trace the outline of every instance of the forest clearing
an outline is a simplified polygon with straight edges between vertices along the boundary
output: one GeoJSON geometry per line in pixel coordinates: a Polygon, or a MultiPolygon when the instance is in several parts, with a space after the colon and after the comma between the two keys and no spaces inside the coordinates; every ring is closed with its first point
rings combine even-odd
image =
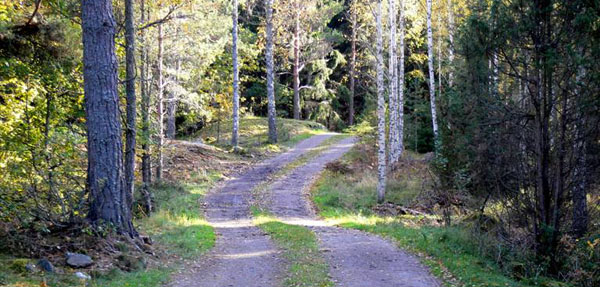
{"type": "Polygon", "coordinates": [[[474,286],[600,287],[600,61],[600,2],[585,0],[244,0],[5,0],[0,3],[0,286],[22,287],[87,286],[191,287],[196,286],[409,286],[413,287],[474,286]]]}

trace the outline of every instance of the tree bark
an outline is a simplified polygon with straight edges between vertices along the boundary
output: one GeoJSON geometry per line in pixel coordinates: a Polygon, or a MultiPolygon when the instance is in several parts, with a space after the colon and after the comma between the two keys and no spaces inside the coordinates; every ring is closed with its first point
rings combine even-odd
{"type": "Polygon", "coordinates": [[[404,150],[404,146],[403,142],[404,138],[404,91],[405,73],[404,69],[405,47],[405,31],[404,8],[403,1],[405,0],[400,0],[399,7],[399,31],[399,46],[398,50],[399,52],[398,75],[398,99],[397,103],[398,107],[397,121],[398,135],[398,157],[401,157],[404,150]]]}
{"type": "MultiPolygon", "coordinates": [[[[148,74],[148,49],[146,45],[146,35],[144,30],[141,30],[140,45],[142,47],[140,59],[140,78],[141,100],[141,109],[142,123],[141,127],[142,133],[142,179],[143,183],[142,188],[142,194],[144,201],[144,209],[147,214],[152,212],[152,196],[149,188],[152,176],[150,154],[150,120],[149,116],[150,110],[150,94],[148,90],[149,75],[148,74]]],[[[146,23],[148,12],[145,6],[145,0],[140,0],[141,19],[141,23],[146,23]]]]}
{"type": "Polygon", "coordinates": [[[299,0],[295,0],[295,4],[294,19],[295,23],[293,45],[294,62],[293,67],[293,87],[294,91],[293,102],[293,117],[298,120],[301,119],[300,110],[300,96],[299,87],[300,83],[299,76],[299,71],[300,59],[299,61],[300,53],[300,43],[299,39],[300,35],[300,7],[298,3],[299,0]]]}
{"type": "Polygon", "coordinates": [[[274,78],[273,47],[273,10],[272,8],[273,0],[266,0],[266,52],[267,86],[268,108],[268,126],[269,124],[268,139],[271,143],[277,143],[276,116],[275,96],[274,85],[274,78]]]}
{"type": "Polygon", "coordinates": [[[351,51],[350,74],[350,86],[349,109],[349,125],[354,125],[354,119],[355,109],[354,104],[355,92],[356,56],[357,26],[357,17],[356,12],[354,7],[351,7],[350,14],[351,12],[351,21],[352,25],[351,32],[351,51]]]}
{"type": "Polygon", "coordinates": [[[434,64],[433,42],[432,27],[431,21],[432,7],[432,0],[427,0],[427,34],[428,56],[429,80],[430,100],[432,120],[433,131],[434,135],[434,141],[437,150],[437,147],[439,139],[438,130],[437,116],[436,105],[436,94],[434,64]]]}
{"type": "Polygon", "coordinates": [[[449,66],[448,77],[448,86],[451,87],[453,86],[454,74],[454,65],[453,67],[454,59],[454,21],[453,0],[448,0],[448,35],[449,39],[448,52],[448,62],[449,66]]]}
{"type": "Polygon", "coordinates": [[[392,165],[398,161],[399,157],[398,143],[397,112],[398,107],[397,102],[397,82],[396,49],[396,4],[396,0],[388,0],[389,41],[389,57],[388,70],[389,116],[389,144],[390,148],[389,153],[389,164],[392,165]]]}
{"type": "MultiPolygon", "coordinates": [[[[586,124],[584,112],[579,111],[575,113],[577,118],[575,125],[575,142],[574,150],[576,154],[575,162],[573,170],[572,197],[573,207],[573,214],[572,233],[577,238],[581,238],[587,233],[588,225],[587,190],[588,183],[587,180],[587,146],[585,142],[585,130],[586,124]]],[[[582,92],[581,83],[586,73],[585,67],[582,64],[578,69],[576,77],[576,99],[582,99],[582,92]]],[[[579,100],[576,104],[581,104],[579,100]]]]}
{"type": "Polygon", "coordinates": [[[158,25],[158,44],[157,67],[157,74],[158,78],[157,85],[157,113],[158,131],[157,154],[158,160],[156,170],[156,179],[160,181],[162,179],[163,165],[163,155],[162,151],[164,143],[164,126],[163,99],[164,89],[163,66],[163,39],[164,37],[163,32],[162,23],[158,25]]]}
{"type": "Polygon", "coordinates": [[[231,145],[236,149],[238,148],[239,134],[239,108],[240,104],[239,93],[239,79],[238,56],[238,49],[237,45],[238,37],[238,0],[233,0],[232,20],[233,24],[232,31],[232,51],[233,73],[233,108],[232,115],[233,119],[232,132],[231,145]]]}
{"type": "MultiPolygon", "coordinates": [[[[176,121],[175,116],[176,118],[177,104],[177,96],[172,89],[169,93],[167,104],[167,121],[166,136],[170,139],[174,139],[176,134],[176,121]]],[[[179,56],[177,56],[176,65],[175,70],[176,68],[176,73],[173,77],[172,83],[177,84],[178,82],[179,73],[181,64],[181,60],[179,56]]]]}
{"type": "Polygon", "coordinates": [[[123,161],[121,131],[121,122],[119,108],[117,59],[115,53],[115,23],[112,10],[112,2],[108,0],[82,0],[82,22],[83,44],[84,86],[86,113],[88,165],[87,186],[89,194],[90,207],[88,215],[89,220],[95,224],[109,223],[122,233],[132,236],[136,235],[132,222],[130,206],[127,204],[128,196],[125,186],[123,172],[123,161]]]}
{"type": "Polygon", "coordinates": [[[377,203],[383,203],[385,199],[386,173],[386,144],[385,103],[384,92],[385,90],[383,76],[384,71],[383,54],[383,48],[382,9],[382,0],[377,0],[376,23],[377,34],[376,45],[376,61],[377,59],[376,68],[377,74],[376,78],[377,88],[377,104],[378,126],[378,173],[377,196],[377,203]]]}
{"type": "Polygon", "coordinates": [[[135,37],[133,0],[125,0],[125,27],[126,55],[126,115],[127,119],[126,135],[125,168],[125,189],[128,195],[128,200],[127,204],[131,207],[133,203],[133,199],[135,184],[134,185],[135,175],[134,173],[135,169],[136,127],[137,110],[135,88],[136,67],[135,58],[135,37]]]}

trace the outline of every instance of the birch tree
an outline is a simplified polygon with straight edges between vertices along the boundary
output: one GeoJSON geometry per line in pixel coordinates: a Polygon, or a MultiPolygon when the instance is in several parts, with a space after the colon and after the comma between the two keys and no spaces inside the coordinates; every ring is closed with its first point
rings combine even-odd
{"type": "Polygon", "coordinates": [[[398,140],[398,136],[397,119],[398,121],[397,111],[398,107],[397,102],[398,99],[397,94],[397,83],[398,79],[397,77],[396,54],[396,33],[397,29],[396,24],[396,4],[395,0],[388,0],[388,6],[389,36],[389,52],[388,75],[389,111],[389,142],[390,150],[389,154],[390,158],[390,164],[394,164],[399,159],[398,140]]]}
{"type": "Polygon", "coordinates": [[[432,13],[432,0],[426,0],[427,12],[427,35],[428,57],[429,79],[430,104],[431,108],[432,122],[434,137],[434,141],[437,145],[439,139],[436,106],[436,93],[434,64],[433,60],[434,60],[433,44],[432,25],[431,19],[432,13]]]}
{"type": "Polygon", "coordinates": [[[385,104],[384,91],[385,91],[383,75],[383,44],[382,11],[382,0],[377,0],[377,9],[375,17],[377,34],[376,39],[376,69],[377,73],[376,77],[377,89],[377,104],[378,126],[378,173],[377,196],[377,203],[383,203],[385,199],[386,177],[386,126],[385,122],[386,118],[385,111],[385,104]]]}
{"type": "Polygon", "coordinates": [[[121,133],[121,121],[119,109],[117,58],[115,52],[115,35],[116,25],[112,10],[112,0],[82,0],[81,13],[83,39],[84,89],[86,113],[88,165],[87,184],[90,206],[88,217],[94,224],[105,223],[110,223],[120,232],[132,236],[136,235],[132,222],[131,210],[128,201],[128,195],[124,185],[122,144],[121,133]]]}
{"type": "Polygon", "coordinates": [[[398,92],[397,108],[398,114],[397,112],[398,145],[397,156],[398,156],[397,160],[400,158],[404,150],[404,103],[405,69],[404,65],[405,55],[405,30],[404,7],[404,0],[400,0],[399,7],[399,45],[398,49],[399,54],[398,65],[398,78],[397,82],[398,86],[397,88],[398,92]]]}
{"type": "Polygon", "coordinates": [[[293,93],[294,91],[293,100],[293,115],[294,119],[299,120],[300,118],[300,81],[299,77],[300,61],[300,21],[301,5],[299,4],[299,0],[294,0],[294,21],[293,56],[293,93]]]}
{"type": "Polygon", "coordinates": [[[240,103],[239,94],[239,79],[238,56],[238,50],[237,46],[238,36],[238,0],[233,0],[232,23],[233,23],[232,30],[232,51],[233,73],[233,109],[232,116],[233,120],[231,144],[236,150],[238,146],[239,128],[239,107],[240,103]]]}
{"type": "Polygon", "coordinates": [[[268,135],[269,142],[273,143],[277,143],[276,116],[276,111],[274,89],[274,73],[273,50],[273,0],[266,0],[265,6],[266,12],[266,48],[265,55],[266,53],[267,86],[268,108],[268,124],[269,128],[268,135]]]}

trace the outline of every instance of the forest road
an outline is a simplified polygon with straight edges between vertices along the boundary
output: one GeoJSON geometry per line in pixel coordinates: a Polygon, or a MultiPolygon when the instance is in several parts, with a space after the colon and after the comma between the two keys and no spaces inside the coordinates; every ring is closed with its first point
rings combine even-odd
{"type": "Polygon", "coordinates": [[[208,221],[215,228],[217,235],[216,245],[209,253],[192,263],[179,273],[172,276],[172,281],[167,285],[173,287],[214,287],[233,286],[258,287],[281,286],[285,270],[285,262],[281,259],[277,248],[262,230],[253,225],[250,210],[253,189],[275,172],[317,146],[335,134],[321,134],[302,141],[289,151],[267,160],[225,182],[205,196],[205,214],[208,221]]]}
{"type": "Polygon", "coordinates": [[[317,177],[328,163],[338,159],[354,145],[355,138],[350,137],[331,145],[328,149],[317,156],[304,165],[298,167],[271,184],[267,194],[270,204],[269,211],[284,223],[303,225],[309,227],[316,233],[324,256],[330,267],[330,275],[337,286],[369,286],[373,287],[377,286],[436,287],[441,285],[437,279],[431,275],[427,267],[423,266],[416,257],[398,248],[394,243],[375,235],[359,231],[330,226],[318,218],[310,202],[308,191],[317,177]]]}

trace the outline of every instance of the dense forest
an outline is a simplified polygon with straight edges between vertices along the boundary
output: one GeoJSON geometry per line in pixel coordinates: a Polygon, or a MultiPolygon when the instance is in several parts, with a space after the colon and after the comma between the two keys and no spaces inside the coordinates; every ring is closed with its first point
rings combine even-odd
{"type": "MultiPolygon", "coordinates": [[[[159,286],[173,281],[172,269],[185,268],[185,261],[204,257],[216,242],[236,241],[216,223],[211,203],[230,210],[242,200],[242,213],[255,220],[274,217],[273,222],[255,223],[310,276],[286,280],[284,286],[335,286],[336,271],[325,272],[323,281],[310,281],[321,274],[309,268],[328,269],[327,257],[294,257],[293,253],[322,253],[318,244],[328,244],[319,230],[284,221],[282,214],[294,209],[278,200],[277,178],[298,173],[314,207],[322,221],[355,218],[335,225],[383,235],[421,259],[439,283],[449,286],[600,286],[600,61],[600,1],[590,0],[245,0],[116,0],[3,0],[0,9],[0,253],[0,286],[76,286],[66,274],[74,273],[92,286],[159,286]],[[325,162],[318,159],[337,149],[334,140],[353,146],[325,162]],[[71,264],[72,253],[94,259],[94,264],[71,264]],[[286,242],[315,237],[320,239],[305,246],[286,242]],[[247,191],[238,190],[236,178],[249,186],[247,191]],[[329,131],[341,133],[314,144],[329,131]],[[234,203],[213,199],[212,190],[234,203]],[[314,163],[319,169],[298,172],[314,163]],[[295,249],[313,244],[316,250],[295,249]],[[53,264],[65,269],[56,273],[53,264]]],[[[400,286],[390,282],[359,286],[400,286]]],[[[254,286],[251,280],[229,286],[254,286]]],[[[208,278],[204,286],[223,284],[208,278]]]]}

